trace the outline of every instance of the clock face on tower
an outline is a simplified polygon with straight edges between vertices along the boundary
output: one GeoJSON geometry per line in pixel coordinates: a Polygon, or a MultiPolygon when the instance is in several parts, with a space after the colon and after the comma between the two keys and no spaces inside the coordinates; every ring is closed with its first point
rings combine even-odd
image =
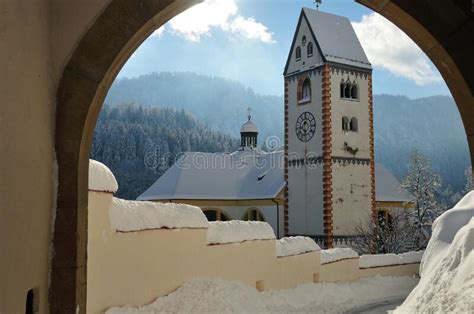
{"type": "Polygon", "coordinates": [[[303,112],[298,118],[296,122],[296,128],[295,126],[297,136],[299,140],[303,142],[307,142],[313,137],[316,130],[316,121],[314,115],[309,112],[303,112]]]}

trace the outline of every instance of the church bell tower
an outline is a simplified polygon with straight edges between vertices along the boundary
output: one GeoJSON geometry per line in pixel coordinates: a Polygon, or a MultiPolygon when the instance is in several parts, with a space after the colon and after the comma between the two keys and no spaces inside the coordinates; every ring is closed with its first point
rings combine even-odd
{"type": "Polygon", "coordinates": [[[284,215],[285,233],[289,235],[305,235],[313,237],[327,248],[334,247],[336,240],[347,239],[354,234],[354,226],[374,214],[375,196],[372,97],[371,66],[351,25],[347,18],[310,9],[302,8],[284,72],[285,158],[284,176],[286,181],[284,215]]]}

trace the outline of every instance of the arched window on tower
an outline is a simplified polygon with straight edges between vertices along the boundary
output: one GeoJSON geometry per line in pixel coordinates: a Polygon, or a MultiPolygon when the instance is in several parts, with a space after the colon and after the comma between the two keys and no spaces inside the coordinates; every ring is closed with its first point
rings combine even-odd
{"type": "Polygon", "coordinates": [[[306,44],[306,36],[303,36],[302,39],[302,46],[305,46],[306,44]]]}
{"type": "Polygon", "coordinates": [[[309,78],[305,78],[300,88],[298,103],[299,102],[309,102],[311,99],[311,82],[309,78]]]}
{"type": "Polygon", "coordinates": [[[345,98],[345,92],[346,84],[343,79],[340,84],[340,98],[345,98]]]}
{"type": "Polygon", "coordinates": [[[301,48],[298,46],[296,49],[296,60],[300,60],[301,58],[301,48]]]}
{"type": "Polygon", "coordinates": [[[312,56],[313,54],[313,46],[312,42],[309,42],[307,48],[307,53],[308,57],[312,56]]]}
{"type": "Polygon", "coordinates": [[[352,83],[351,92],[351,99],[353,99],[357,100],[358,98],[358,86],[355,81],[352,83]]]}
{"type": "Polygon", "coordinates": [[[357,118],[353,117],[350,121],[350,130],[354,132],[357,132],[358,130],[358,123],[357,118]]]}
{"type": "Polygon", "coordinates": [[[349,125],[349,119],[347,117],[343,117],[342,120],[342,130],[344,131],[348,131],[350,126],[349,125]]]}
{"type": "Polygon", "coordinates": [[[351,98],[351,89],[352,85],[350,81],[348,79],[346,82],[346,87],[344,93],[345,91],[344,96],[344,98],[349,99],[351,98]]]}

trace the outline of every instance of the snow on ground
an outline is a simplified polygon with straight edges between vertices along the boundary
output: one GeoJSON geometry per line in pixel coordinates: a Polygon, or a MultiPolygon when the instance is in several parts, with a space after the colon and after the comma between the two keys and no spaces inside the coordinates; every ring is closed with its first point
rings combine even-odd
{"type": "Polygon", "coordinates": [[[161,203],[141,201],[131,201],[119,199],[114,197],[110,209],[110,218],[112,226],[119,231],[134,231],[151,229],[170,228],[208,228],[209,224],[208,220],[199,207],[183,204],[165,203],[161,203]]]}
{"type": "Polygon", "coordinates": [[[318,251],[321,249],[312,238],[300,236],[296,236],[294,237],[285,237],[280,239],[276,241],[276,249],[277,257],[281,257],[297,255],[309,252],[318,251]]]}
{"type": "Polygon", "coordinates": [[[352,249],[348,248],[335,248],[331,249],[323,250],[321,252],[321,264],[325,264],[341,260],[353,258],[357,258],[359,256],[357,252],[352,249]]]}
{"type": "Polygon", "coordinates": [[[364,255],[360,256],[359,261],[359,268],[366,268],[382,266],[395,265],[407,264],[414,263],[418,263],[421,261],[424,251],[415,251],[399,254],[392,254],[394,253],[386,254],[382,254],[364,255]]]}
{"type": "Polygon", "coordinates": [[[433,225],[432,236],[425,251],[420,267],[421,280],[406,300],[394,313],[474,313],[474,191],[470,191],[453,209],[447,211],[438,218],[433,225]]]}
{"type": "Polygon", "coordinates": [[[89,180],[88,184],[89,186],[89,190],[109,192],[115,193],[118,189],[118,184],[113,174],[109,168],[103,164],[97,161],[90,159],[89,162],[89,180]]]}
{"type": "Polygon", "coordinates": [[[224,222],[220,221],[210,222],[207,234],[207,244],[220,244],[242,242],[252,240],[260,240],[275,239],[275,235],[272,227],[267,222],[251,221],[243,221],[233,220],[224,222]]]}
{"type": "Polygon", "coordinates": [[[389,299],[406,297],[416,284],[418,280],[410,277],[371,277],[348,283],[313,283],[303,284],[293,289],[259,292],[255,288],[236,281],[225,281],[221,279],[194,279],[185,283],[170,295],[156,299],[153,303],[139,308],[127,307],[110,309],[105,313],[110,314],[155,313],[285,313],[293,312],[318,313],[340,313],[389,299]]]}

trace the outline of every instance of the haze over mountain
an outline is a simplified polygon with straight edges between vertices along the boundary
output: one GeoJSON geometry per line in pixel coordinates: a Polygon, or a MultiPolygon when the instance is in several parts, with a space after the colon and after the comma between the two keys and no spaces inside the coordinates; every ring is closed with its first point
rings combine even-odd
{"type": "MultiPolygon", "coordinates": [[[[260,130],[260,144],[264,144],[264,139],[272,135],[283,138],[283,97],[262,95],[257,94],[251,89],[238,82],[216,77],[204,76],[189,72],[178,73],[162,72],[145,75],[135,78],[124,78],[116,81],[112,86],[106,99],[105,103],[113,106],[126,103],[136,103],[146,107],[171,107],[185,110],[213,129],[224,132],[235,138],[239,136],[240,125],[246,120],[246,108],[252,107],[252,116],[260,130]]],[[[410,99],[404,96],[374,95],[374,104],[375,156],[377,162],[384,165],[400,178],[404,176],[407,168],[407,157],[410,150],[417,148],[431,159],[434,167],[443,177],[444,183],[449,184],[456,190],[460,189],[465,185],[464,171],[470,162],[466,138],[459,113],[452,98],[448,96],[434,96],[416,99],[410,99]]]]}

